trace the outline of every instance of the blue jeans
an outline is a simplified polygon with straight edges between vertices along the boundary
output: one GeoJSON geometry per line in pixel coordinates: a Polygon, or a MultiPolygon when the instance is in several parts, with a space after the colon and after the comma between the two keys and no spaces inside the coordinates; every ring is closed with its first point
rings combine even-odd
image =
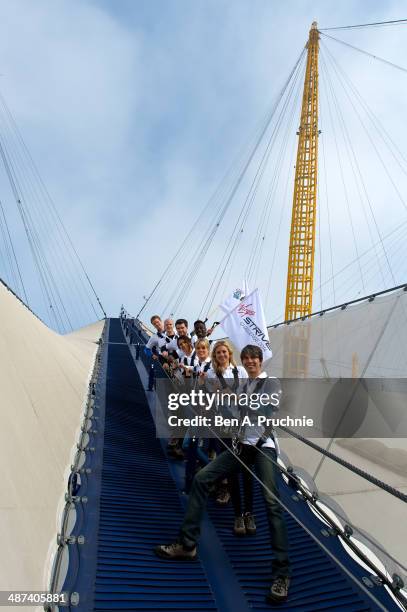
{"type": "MultiPolygon", "coordinates": [[[[266,488],[262,487],[266,508],[270,533],[271,545],[274,555],[272,562],[272,578],[290,576],[290,565],[288,555],[288,543],[286,526],[281,507],[278,501],[279,494],[276,476],[276,468],[272,460],[276,461],[276,450],[266,448],[259,452],[257,448],[252,458],[256,474],[266,488]]],[[[197,544],[200,534],[200,526],[211,485],[217,480],[239,472],[243,467],[234,454],[228,450],[222,453],[213,461],[197,473],[193,481],[185,516],[180,531],[180,539],[184,546],[191,548],[197,544]]],[[[240,459],[245,460],[245,453],[244,448],[240,459]]]]}

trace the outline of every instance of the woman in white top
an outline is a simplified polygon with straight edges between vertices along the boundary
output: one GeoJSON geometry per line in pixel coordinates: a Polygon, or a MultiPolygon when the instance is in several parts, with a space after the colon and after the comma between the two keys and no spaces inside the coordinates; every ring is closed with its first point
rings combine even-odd
{"type": "Polygon", "coordinates": [[[194,376],[199,378],[201,381],[205,376],[205,375],[211,366],[210,347],[208,339],[200,339],[195,342],[194,348],[196,353],[196,360],[194,368],[194,376]]]}
{"type": "Polygon", "coordinates": [[[180,336],[177,341],[179,358],[179,368],[182,370],[185,377],[191,377],[193,373],[196,362],[196,353],[193,347],[192,342],[190,338],[186,336],[180,336]]]}
{"type": "MultiPolygon", "coordinates": [[[[239,386],[239,379],[247,379],[248,375],[246,371],[242,366],[238,366],[235,361],[233,355],[233,351],[229,343],[225,340],[218,340],[215,345],[212,354],[212,364],[208,372],[206,377],[209,382],[217,381],[220,388],[227,392],[236,392],[239,386]]],[[[234,532],[238,534],[237,526],[238,520],[242,521],[241,505],[240,500],[240,492],[238,476],[235,475],[221,482],[216,500],[217,503],[223,505],[227,504],[231,498],[235,512],[235,523],[234,532]]],[[[213,440],[218,443],[216,450],[218,452],[226,452],[223,445],[219,446],[218,440],[213,440]]],[[[230,445],[231,441],[228,437],[224,442],[230,445]]]]}
{"type": "Polygon", "coordinates": [[[218,379],[221,387],[226,389],[225,383],[229,389],[236,390],[239,384],[239,379],[248,378],[246,370],[241,366],[237,366],[233,356],[233,352],[229,343],[225,340],[218,340],[215,345],[212,352],[212,364],[207,374],[207,379],[218,379]],[[232,385],[230,380],[226,383],[225,379],[230,379],[234,379],[232,385]]]}

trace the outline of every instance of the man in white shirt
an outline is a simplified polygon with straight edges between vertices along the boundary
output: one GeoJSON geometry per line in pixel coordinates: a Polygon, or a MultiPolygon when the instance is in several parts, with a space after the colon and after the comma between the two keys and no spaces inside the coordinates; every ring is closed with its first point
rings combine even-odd
{"type": "Polygon", "coordinates": [[[167,350],[167,344],[177,340],[177,335],[175,332],[173,319],[169,318],[164,320],[164,336],[160,344],[160,347],[162,359],[159,361],[166,361],[169,356],[174,358],[178,358],[177,351],[173,350],[167,350]]]}
{"type": "Polygon", "coordinates": [[[209,340],[209,337],[213,332],[215,328],[218,324],[218,322],[214,323],[211,328],[207,329],[206,322],[201,320],[194,321],[194,327],[191,333],[191,337],[196,337],[195,341],[202,339],[208,339],[209,343],[212,343],[212,340],[209,340]]]}
{"type": "MultiPolygon", "coordinates": [[[[217,480],[239,471],[242,467],[239,458],[247,465],[253,465],[262,484],[262,493],[265,500],[271,540],[271,548],[274,554],[272,561],[272,583],[266,597],[271,602],[282,602],[287,599],[290,580],[290,564],[288,556],[288,545],[286,525],[279,502],[276,462],[278,449],[274,435],[263,427],[257,431],[240,426],[239,435],[240,454],[238,458],[229,448],[196,474],[193,482],[183,523],[180,530],[179,539],[171,544],[156,546],[153,552],[163,559],[194,560],[197,555],[196,547],[200,534],[200,526],[211,485],[217,480]]],[[[248,394],[258,393],[264,386],[269,384],[267,375],[262,372],[263,355],[261,349],[254,345],[248,345],[241,351],[241,359],[249,378],[242,382],[241,388],[245,387],[248,394]]],[[[247,411],[252,413],[257,411],[249,407],[247,411]]]]}
{"type": "Polygon", "coordinates": [[[160,353],[162,348],[166,342],[164,330],[164,325],[159,315],[155,315],[151,317],[150,321],[153,326],[156,330],[156,333],[152,334],[147,343],[145,347],[152,351],[154,359],[157,359],[160,353]]]}
{"type": "Polygon", "coordinates": [[[172,340],[175,336],[174,322],[172,318],[168,318],[164,320],[164,328],[167,342],[172,340]]]}

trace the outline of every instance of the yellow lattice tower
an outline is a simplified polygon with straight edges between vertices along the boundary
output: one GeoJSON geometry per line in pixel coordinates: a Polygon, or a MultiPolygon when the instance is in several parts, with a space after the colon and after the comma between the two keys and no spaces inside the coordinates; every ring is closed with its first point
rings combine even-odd
{"type": "Polygon", "coordinates": [[[306,71],[304,85],[296,164],[288,265],[288,271],[286,297],[285,320],[288,321],[311,314],[312,304],[316,223],[318,151],[318,69],[319,35],[316,22],[313,22],[309,35],[306,71]]]}

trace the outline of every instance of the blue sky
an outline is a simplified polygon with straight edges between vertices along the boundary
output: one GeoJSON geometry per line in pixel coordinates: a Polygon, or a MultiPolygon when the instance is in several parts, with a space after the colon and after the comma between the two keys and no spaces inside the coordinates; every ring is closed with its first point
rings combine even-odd
{"type": "MultiPolygon", "coordinates": [[[[305,43],[312,20],[317,19],[320,27],[401,18],[404,5],[400,2],[285,2],[262,1],[113,0],[87,1],[16,0],[2,3],[0,14],[0,87],[46,184],[109,314],[116,315],[122,302],[132,313],[137,311],[190,226],[215,189],[227,167],[273,101],[305,43]]],[[[406,75],[375,64],[332,43],[330,48],[361,86],[390,133],[402,147],[406,75]]],[[[402,64],[407,44],[404,28],[336,33],[338,37],[402,64]]],[[[47,318],[10,190],[4,176],[0,177],[1,198],[9,216],[33,308],[47,318]]],[[[287,252],[287,231],[279,246],[266,314],[269,321],[279,318],[282,309],[287,252]]],[[[206,278],[192,288],[178,315],[196,316],[197,305],[223,249],[221,240],[215,243],[202,273],[206,278]]],[[[352,259],[352,243],[341,210],[343,200],[331,204],[338,211],[337,241],[334,245],[335,271],[352,259]]],[[[387,225],[389,205],[384,196],[376,203],[379,224],[387,225]]],[[[264,263],[267,269],[275,248],[275,237],[271,231],[264,263]]],[[[239,262],[230,277],[230,287],[242,282],[239,262]]],[[[403,210],[394,203],[393,225],[403,219],[403,210]]],[[[233,221],[231,215],[222,231],[225,237],[233,221]]],[[[267,284],[266,274],[259,282],[264,294],[267,284]]],[[[150,307],[160,309],[166,301],[165,297],[150,307]]],[[[361,252],[366,242],[358,229],[361,252]]],[[[356,285],[348,289],[356,294],[363,289],[356,285]]],[[[53,239],[44,232],[44,244],[53,239]]],[[[327,294],[324,305],[333,299],[327,294]]],[[[271,224],[278,224],[272,213],[271,224]]]]}

